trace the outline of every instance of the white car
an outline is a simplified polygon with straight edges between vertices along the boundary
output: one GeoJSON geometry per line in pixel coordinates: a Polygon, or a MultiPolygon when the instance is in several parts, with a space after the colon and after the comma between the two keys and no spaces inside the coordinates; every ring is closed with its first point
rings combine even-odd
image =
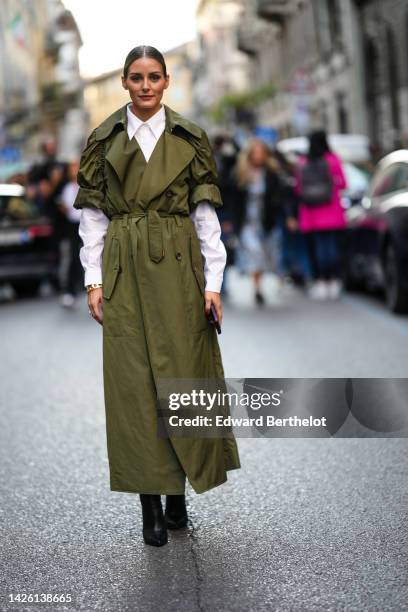
{"type": "Polygon", "coordinates": [[[346,246],[345,271],[345,281],[350,288],[361,286],[376,288],[380,287],[385,289],[387,303],[391,311],[398,313],[408,312],[408,150],[400,150],[388,155],[379,162],[368,190],[360,204],[349,208],[346,212],[348,228],[346,246]]]}

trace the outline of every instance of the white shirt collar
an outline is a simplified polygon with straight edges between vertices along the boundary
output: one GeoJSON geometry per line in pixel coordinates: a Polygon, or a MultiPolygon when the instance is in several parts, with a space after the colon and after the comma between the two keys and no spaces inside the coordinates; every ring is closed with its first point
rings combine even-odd
{"type": "Polygon", "coordinates": [[[138,118],[130,109],[131,103],[127,104],[127,120],[128,118],[127,130],[129,139],[132,139],[135,135],[137,131],[143,123],[146,123],[150,128],[157,141],[165,127],[165,110],[163,104],[161,107],[156,113],[145,122],[138,118]]]}

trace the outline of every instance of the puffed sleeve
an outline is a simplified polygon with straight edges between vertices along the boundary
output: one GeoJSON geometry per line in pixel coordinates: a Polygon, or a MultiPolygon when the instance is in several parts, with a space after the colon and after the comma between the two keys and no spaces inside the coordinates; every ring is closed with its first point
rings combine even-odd
{"type": "Polygon", "coordinates": [[[80,166],[77,178],[77,182],[79,186],[79,190],[73,206],[77,209],[81,209],[85,207],[96,208],[105,210],[104,202],[105,202],[103,171],[103,150],[102,152],[103,143],[95,140],[95,129],[89,137],[80,159],[80,166]]]}
{"type": "Polygon", "coordinates": [[[199,202],[205,200],[209,202],[215,207],[219,207],[223,205],[220,191],[218,185],[218,176],[216,164],[207,135],[203,129],[201,140],[196,150],[196,154],[191,163],[192,183],[190,198],[190,211],[192,212],[199,202]]]}

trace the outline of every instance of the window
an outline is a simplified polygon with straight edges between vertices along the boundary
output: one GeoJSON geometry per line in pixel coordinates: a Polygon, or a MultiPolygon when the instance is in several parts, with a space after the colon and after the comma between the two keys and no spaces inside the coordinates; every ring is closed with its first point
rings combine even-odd
{"type": "Polygon", "coordinates": [[[401,191],[399,190],[408,191],[408,163],[400,163],[399,165],[398,163],[399,169],[396,179],[396,190],[401,191]]]}
{"type": "Polygon", "coordinates": [[[372,193],[372,197],[380,197],[396,191],[402,187],[399,187],[400,181],[400,175],[402,171],[406,172],[406,164],[395,163],[390,166],[381,172],[375,178],[372,193]]]}
{"type": "Polygon", "coordinates": [[[324,55],[330,52],[331,45],[329,21],[329,8],[326,0],[313,0],[312,6],[313,12],[317,44],[320,54],[324,55]]]}
{"type": "Polygon", "coordinates": [[[366,104],[369,126],[369,133],[372,144],[375,149],[379,146],[378,137],[378,114],[379,98],[381,90],[381,64],[380,55],[376,41],[372,38],[367,36],[364,42],[364,59],[366,79],[366,104]]]}
{"type": "Polygon", "coordinates": [[[343,134],[347,134],[349,131],[349,127],[348,114],[346,102],[346,95],[343,93],[338,93],[336,96],[336,101],[338,121],[338,125],[339,133],[343,134]]]}
{"type": "Polygon", "coordinates": [[[398,94],[400,84],[399,81],[398,67],[397,50],[395,35],[391,28],[388,26],[386,31],[387,51],[388,74],[389,78],[389,88],[391,107],[391,113],[392,125],[395,130],[400,130],[400,116],[398,94]]]}
{"type": "Polygon", "coordinates": [[[331,40],[332,48],[337,47],[341,43],[342,33],[342,15],[341,2],[338,0],[327,0],[327,8],[329,20],[329,28],[331,40]]]}

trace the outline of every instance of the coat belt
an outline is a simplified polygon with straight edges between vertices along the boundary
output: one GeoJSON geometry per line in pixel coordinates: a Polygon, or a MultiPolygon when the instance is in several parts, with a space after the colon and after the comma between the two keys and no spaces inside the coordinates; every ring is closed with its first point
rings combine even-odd
{"type": "Polygon", "coordinates": [[[175,217],[177,223],[181,224],[180,216],[189,216],[189,213],[171,213],[149,209],[144,212],[135,211],[127,213],[120,213],[112,215],[110,219],[123,219],[122,223],[122,227],[128,227],[129,219],[134,218],[136,223],[143,217],[147,217],[148,237],[148,242],[149,254],[152,261],[158,264],[164,256],[164,250],[162,228],[162,223],[159,217],[175,217]]]}

